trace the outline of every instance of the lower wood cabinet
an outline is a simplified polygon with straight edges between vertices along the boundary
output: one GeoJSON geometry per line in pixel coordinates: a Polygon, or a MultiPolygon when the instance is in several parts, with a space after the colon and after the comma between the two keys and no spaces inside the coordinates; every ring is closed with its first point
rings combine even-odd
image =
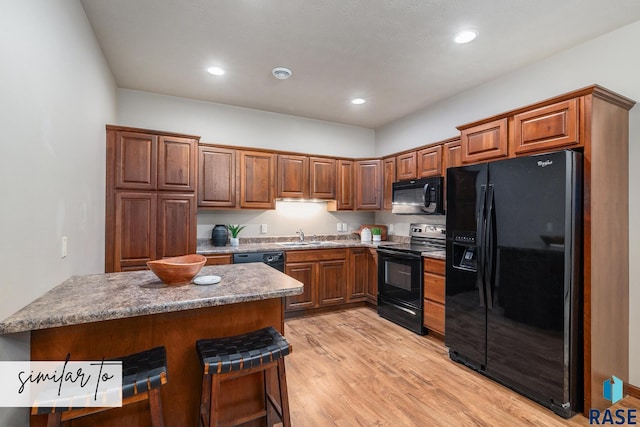
{"type": "Polygon", "coordinates": [[[368,262],[369,252],[368,248],[361,247],[363,248],[351,248],[349,251],[349,276],[347,297],[349,301],[365,301],[367,297],[367,290],[369,277],[368,270],[368,262]]]}
{"type": "Polygon", "coordinates": [[[377,250],[374,248],[369,248],[367,255],[367,281],[366,294],[367,302],[372,305],[377,306],[378,287],[378,259],[377,250]]]}
{"type": "Polygon", "coordinates": [[[428,258],[424,258],[423,262],[424,280],[424,317],[423,322],[424,326],[430,330],[445,335],[445,261],[443,260],[428,258]]]}
{"type": "Polygon", "coordinates": [[[285,311],[293,311],[317,308],[345,303],[347,299],[347,249],[326,249],[319,250],[286,251],[285,273],[298,280],[304,284],[304,290],[301,295],[286,297],[285,311]]]}
{"type": "Polygon", "coordinates": [[[205,266],[212,265],[222,265],[231,264],[233,263],[232,258],[232,254],[221,254],[217,255],[205,255],[206,259],[205,266]]]}
{"type": "Polygon", "coordinates": [[[285,273],[305,284],[303,294],[286,298],[285,308],[287,312],[299,312],[305,310],[315,310],[323,308],[363,304],[377,305],[377,253],[375,248],[358,247],[346,249],[330,249],[291,251],[286,251],[285,273]]]}

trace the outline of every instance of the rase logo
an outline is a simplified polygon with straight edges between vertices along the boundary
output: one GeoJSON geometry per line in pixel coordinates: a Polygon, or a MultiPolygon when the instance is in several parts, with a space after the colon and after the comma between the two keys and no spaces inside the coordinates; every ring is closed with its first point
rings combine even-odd
{"type": "MultiPolygon", "coordinates": [[[[636,409],[620,409],[612,410],[608,408],[602,411],[595,409],[590,409],[589,414],[589,423],[592,425],[636,425],[636,409]]],[[[614,404],[623,398],[623,381],[615,376],[613,376],[603,382],[603,397],[614,404]]]]}

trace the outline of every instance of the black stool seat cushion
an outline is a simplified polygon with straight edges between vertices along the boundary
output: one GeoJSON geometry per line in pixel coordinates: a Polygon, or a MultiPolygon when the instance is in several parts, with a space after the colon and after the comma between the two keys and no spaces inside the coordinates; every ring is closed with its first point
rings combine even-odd
{"type": "MultiPolygon", "coordinates": [[[[151,389],[156,388],[167,382],[167,374],[166,351],[165,346],[160,346],[137,353],[121,357],[114,358],[108,360],[115,361],[122,361],[122,399],[148,391],[151,389]]],[[[38,407],[36,414],[46,414],[56,412],[63,412],[81,408],[79,407],[71,407],[59,406],[57,407],[38,407]]]]}
{"type": "Polygon", "coordinates": [[[141,393],[149,391],[151,389],[159,387],[167,381],[167,374],[166,351],[165,346],[160,346],[145,351],[112,360],[122,360],[123,366],[122,393],[122,397],[126,398],[141,393]]]}
{"type": "Polygon", "coordinates": [[[197,340],[196,346],[205,375],[225,373],[253,368],[274,361],[289,354],[291,350],[289,343],[281,334],[272,327],[268,327],[245,334],[228,337],[197,340]]]}

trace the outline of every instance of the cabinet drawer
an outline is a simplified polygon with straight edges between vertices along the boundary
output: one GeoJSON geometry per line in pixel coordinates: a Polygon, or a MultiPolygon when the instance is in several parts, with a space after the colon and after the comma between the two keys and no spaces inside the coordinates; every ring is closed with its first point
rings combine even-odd
{"type": "Polygon", "coordinates": [[[444,260],[429,258],[424,257],[423,260],[423,266],[424,272],[428,272],[439,275],[444,276],[445,274],[445,264],[444,260]]]}
{"type": "Polygon", "coordinates": [[[288,263],[310,261],[335,260],[346,259],[346,249],[313,250],[291,251],[286,251],[286,262],[288,263]]]}
{"type": "Polygon", "coordinates": [[[424,273],[424,298],[425,298],[444,304],[445,300],[445,278],[441,276],[428,273],[424,273]]]}
{"type": "Polygon", "coordinates": [[[204,255],[206,256],[206,260],[205,265],[217,265],[232,264],[232,255],[230,254],[222,254],[220,255],[204,255]]]}
{"type": "Polygon", "coordinates": [[[435,303],[429,300],[424,300],[424,316],[423,325],[427,328],[434,331],[444,335],[445,331],[445,312],[444,305],[437,303],[435,303]]]}

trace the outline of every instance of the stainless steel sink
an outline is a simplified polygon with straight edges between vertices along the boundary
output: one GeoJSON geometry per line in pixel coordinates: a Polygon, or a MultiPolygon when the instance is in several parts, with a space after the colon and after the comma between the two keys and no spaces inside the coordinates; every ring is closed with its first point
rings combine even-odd
{"type": "Polygon", "coordinates": [[[277,244],[282,246],[289,247],[297,247],[314,245],[322,246],[337,245],[338,243],[330,241],[293,241],[291,242],[277,242],[277,244]]]}
{"type": "Polygon", "coordinates": [[[296,241],[294,242],[277,242],[277,244],[283,246],[287,247],[306,246],[312,243],[304,241],[296,241]]]}

